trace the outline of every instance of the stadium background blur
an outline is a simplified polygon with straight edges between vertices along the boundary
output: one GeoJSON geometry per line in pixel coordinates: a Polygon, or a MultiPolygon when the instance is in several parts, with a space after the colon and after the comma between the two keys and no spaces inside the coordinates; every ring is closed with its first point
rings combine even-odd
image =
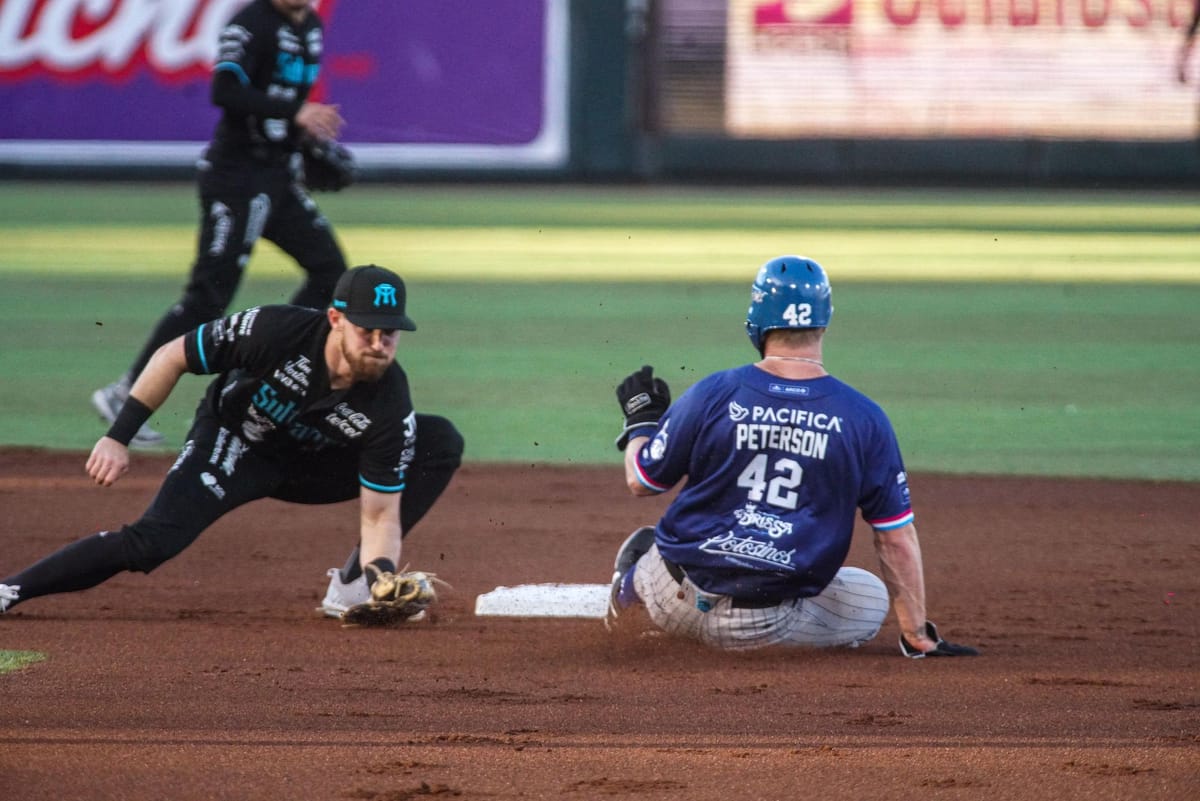
{"type": "MultiPolygon", "coordinates": [[[[319,92],[344,108],[347,141],[361,158],[366,180],[430,178],[547,178],[582,180],[691,180],[1023,184],[1122,182],[1187,185],[1197,177],[1195,88],[1176,80],[1176,55],[1192,13],[1192,0],[666,0],[495,0],[487,14],[471,1],[319,0],[328,38],[319,92]]],[[[0,101],[8,112],[0,123],[0,177],[58,174],[185,178],[217,115],[203,102],[218,29],[242,0],[188,0],[154,7],[123,0],[96,9],[61,0],[32,3],[0,2],[0,101]]]]}

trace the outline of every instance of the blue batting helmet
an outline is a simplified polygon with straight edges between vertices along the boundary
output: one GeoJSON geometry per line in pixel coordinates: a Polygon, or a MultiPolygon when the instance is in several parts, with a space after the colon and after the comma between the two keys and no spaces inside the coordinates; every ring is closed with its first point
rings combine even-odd
{"type": "Polygon", "coordinates": [[[781,256],[766,262],[760,269],[752,286],[751,303],[747,314],[746,327],[748,335],[755,348],[761,353],[763,349],[763,338],[768,331],[778,329],[803,329],[827,327],[833,312],[830,284],[823,268],[813,260],[797,256],[781,256]]]}

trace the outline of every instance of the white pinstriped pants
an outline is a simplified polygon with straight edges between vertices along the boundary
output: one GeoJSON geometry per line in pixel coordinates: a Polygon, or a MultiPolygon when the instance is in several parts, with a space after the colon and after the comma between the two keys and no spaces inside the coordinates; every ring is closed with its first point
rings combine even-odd
{"type": "Polygon", "coordinates": [[[711,596],[697,589],[687,577],[680,585],[669,572],[655,545],[639,561],[633,577],[634,587],[655,625],[670,634],[698,640],[710,646],[728,650],[745,650],[777,645],[805,647],[855,647],[873,638],[878,632],[888,612],[890,603],[886,587],[882,580],[868,571],[854,567],[842,567],[829,585],[817,596],[798,599],[767,608],[734,608],[730,596],[711,596]],[[709,612],[701,612],[696,603],[697,593],[716,600],[709,612]]]}

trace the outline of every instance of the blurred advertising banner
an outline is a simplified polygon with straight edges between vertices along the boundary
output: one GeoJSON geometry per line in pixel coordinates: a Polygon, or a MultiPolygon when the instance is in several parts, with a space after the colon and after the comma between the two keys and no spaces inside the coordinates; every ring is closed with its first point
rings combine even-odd
{"type": "MultiPolygon", "coordinates": [[[[314,98],[339,105],[348,124],[343,135],[363,167],[556,167],[567,158],[567,0],[320,0],[316,5],[326,24],[325,50],[314,98]]],[[[0,158],[9,162],[117,165],[179,165],[194,162],[219,117],[209,100],[209,80],[220,28],[247,0],[0,0],[0,158]]]]}
{"type": "Polygon", "coordinates": [[[1192,0],[728,0],[724,125],[730,135],[761,138],[824,137],[943,137],[1183,140],[1196,135],[1197,88],[1177,81],[1174,64],[1192,11],[1192,0]]]}

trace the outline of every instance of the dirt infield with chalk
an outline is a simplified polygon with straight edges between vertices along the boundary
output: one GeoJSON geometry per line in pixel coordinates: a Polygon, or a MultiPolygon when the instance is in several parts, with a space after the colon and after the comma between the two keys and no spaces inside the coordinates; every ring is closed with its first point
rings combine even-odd
{"type": "MultiPolygon", "coordinates": [[[[406,540],[404,560],[449,582],[429,621],[392,629],[349,629],[314,612],[326,585],[324,570],[341,563],[357,537],[357,506],[301,507],[267,501],[241,509],[218,523],[185,553],[149,576],[124,574],[91,591],[30,601],[0,619],[0,651],[39,652],[47,659],[0,677],[0,798],[48,799],[411,799],[428,796],[480,799],[963,799],[970,801],[1013,799],[1194,799],[1200,780],[1200,539],[1196,535],[1194,483],[1035,479],[911,474],[910,482],[925,555],[930,613],[948,639],[979,646],[980,658],[909,661],[897,655],[895,617],[861,650],[727,654],[660,637],[612,636],[593,618],[477,616],[476,598],[502,585],[608,582],[614,550],[633,527],[654,521],[668,500],[627,498],[619,466],[578,468],[524,465],[466,465],[426,520],[406,540]]],[[[7,574],[81,536],[136,518],[172,459],[136,455],[132,472],[116,488],[98,490],[83,476],[83,453],[0,450],[0,574],[7,574]]],[[[849,563],[877,570],[866,527],[857,532],[849,563]]]]}

